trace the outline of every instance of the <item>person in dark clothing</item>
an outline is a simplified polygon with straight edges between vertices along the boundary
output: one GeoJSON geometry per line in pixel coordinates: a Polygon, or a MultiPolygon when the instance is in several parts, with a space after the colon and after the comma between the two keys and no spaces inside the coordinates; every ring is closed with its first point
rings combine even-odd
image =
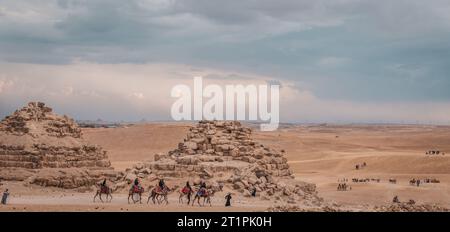
{"type": "Polygon", "coordinates": [[[164,189],[165,183],[163,179],[160,179],[158,184],[161,189],[164,189]]]}
{"type": "Polygon", "coordinates": [[[393,203],[400,203],[398,196],[394,196],[393,201],[393,203]]]}
{"type": "Polygon", "coordinates": [[[1,201],[1,205],[2,204],[6,205],[7,203],[7,199],[9,195],[9,191],[10,190],[6,189],[3,194],[1,201]]]}
{"type": "Polygon", "coordinates": [[[106,180],[107,182],[106,178],[105,178],[102,183],[102,186],[105,187],[106,185],[106,180]]]}
{"type": "Polygon", "coordinates": [[[231,193],[228,193],[225,197],[226,200],[225,207],[231,207],[231,200],[232,198],[231,193]]]}
{"type": "Polygon", "coordinates": [[[206,186],[206,182],[202,181],[200,183],[200,188],[197,194],[197,195],[202,196],[204,196],[206,193],[207,188],[206,186]]]}
{"type": "Polygon", "coordinates": [[[189,182],[190,181],[187,181],[185,186],[183,190],[184,193],[187,193],[188,204],[188,206],[191,200],[191,196],[193,191],[191,186],[189,182]]]}
{"type": "Polygon", "coordinates": [[[256,197],[256,193],[257,191],[255,187],[253,187],[251,195],[252,197],[256,197]]]}
{"type": "Polygon", "coordinates": [[[191,188],[190,183],[188,180],[186,183],[186,186],[185,186],[188,190],[192,192],[192,186],[191,188]]]}
{"type": "Polygon", "coordinates": [[[100,187],[101,192],[106,192],[107,191],[106,180],[107,182],[106,178],[101,182],[100,187]]]}
{"type": "Polygon", "coordinates": [[[137,191],[138,190],[140,185],[139,180],[137,177],[134,181],[133,187],[131,187],[135,190],[133,191],[137,191]]]}

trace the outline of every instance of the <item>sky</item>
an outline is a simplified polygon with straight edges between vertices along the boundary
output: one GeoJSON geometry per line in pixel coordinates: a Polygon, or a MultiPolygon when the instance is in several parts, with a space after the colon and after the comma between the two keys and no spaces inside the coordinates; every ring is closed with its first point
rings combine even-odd
{"type": "Polygon", "coordinates": [[[140,120],[170,120],[170,106],[176,99],[170,98],[170,90],[176,84],[192,82],[194,76],[202,75],[207,83],[230,84],[281,83],[280,116],[282,122],[381,123],[421,123],[450,124],[450,4],[449,0],[334,0],[330,1],[318,0],[251,0],[229,1],[207,0],[50,0],[44,1],[0,0],[0,117],[6,116],[29,101],[44,101],[59,113],[69,115],[77,119],[94,119],[135,121],[140,120]]]}

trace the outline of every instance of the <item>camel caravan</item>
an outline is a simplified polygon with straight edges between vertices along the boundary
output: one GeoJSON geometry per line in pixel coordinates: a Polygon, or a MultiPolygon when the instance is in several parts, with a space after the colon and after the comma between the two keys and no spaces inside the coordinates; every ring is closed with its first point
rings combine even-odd
{"type": "MultiPolygon", "coordinates": [[[[409,180],[409,184],[412,186],[416,186],[418,187],[423,184],[428,184],[430,183],[435,184],[440,183],[440,180],[439,180],[435,178],[426,178],[422,179],[416,178],[414,178],[409,180]]],[[[382,182],[380,178],[353,178],[350,180],[354,183],[367,183],[374,182],[378,183],[382,182]]],[[[345,183],[349,180],[345,178],[341,179],[338,179],[338,185],[337,190],[340,191],[344,191],[351,190],[351,187],[345,183]]],[[[393,184],[397,184],[397,179],[395,178],[389,178],[387,183],[393,184]]]]}
{"type": "MultiPolygon", "coordinates": [[[[183,204],[186,203],[193,206],[196,201],[199,206],[203,206],[206,204],[212,205],[212,198],[216,192],[223,191],[222,187],[216,188],[206,186],[206,182],[202,181],[196,189],[193,189],[188,181],[184,187],[180,189],[178,199],[179,204],[183,204]],[[201,198],[203,200],[202,205],[200,202],[201,198]]],[[[166,185],[163,179],[160,179],[157,185],[148,187],[147,193],[148,191],[147,205],[151,201],[155,204],[163,204],[161,203],[169,204],[168,195],[176,191],[176,187],[170,188],[166,185]]],[[[141,186],[139,179],[137,177],[128,191],[128,204],[142,204],[142,198],[145,191],[145,188],[141,186]]],[[[96,185],[97,189],[92,202],[96,202],[97,196],[102,203],[106,202],[109,203],[113,200],[112,194],[113,190],[106,183],[106,178],[102,183],[96,185]],[[106,201],[103,201],[102,195],[106,196],[106,201]]]]}
{"type": "Polygon", "coordinates": [[[348,180],[349,179],[343,178],[342,179],[338,179],[338,182],[337,191],[347,191],[352,189],[350,185],[347,184],[348,180]]]}
{"type": "Polygon", "coordinates": [[[445,155],[445,153],[440,151],[441,150],[428,150],[430,151],[426,151],[425,154],[426,155],[445,155]]]}
{"type": "Polygon", "coordinates": [[[421,180],[419,179],[414,178],[409,181],[410,185],[419,187],[421,184],[428,183],[426,184],[431,183],[439,183],[441,182],[437,179],[435,178],[426,178],[421,180]]]}
{"type": "Polygon", "coordinates": [[[381,180],[378,178],[352,178],[352,182],[355,183],[360,183],[375,182],[380,183],[381,180]]]}
{"type": "Polygon", "coordinates": [[[337,189],[337,191],[345,191],[352,190],[352,187],[346,183],[339,183],[337,189]]]}

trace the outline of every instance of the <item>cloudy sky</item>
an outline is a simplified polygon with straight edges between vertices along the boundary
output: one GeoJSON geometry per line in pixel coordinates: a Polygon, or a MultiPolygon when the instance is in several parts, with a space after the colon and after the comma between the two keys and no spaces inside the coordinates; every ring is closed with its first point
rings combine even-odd
{"type": "Polygon", "coordinates": [[[275,81],[282,84],[280,103],[280,117],[283,122],[373,122],[450,124],[450,12],[450,1],[446,0],[366,0],[280,0],[248,0],[230,1],[208,0],[46,0],[0,0],[0,116],[4,117],[30,100],[43,100],[60,113],[68,114],[78,119],[133,120],[170,120],[170,105],[176,100],[169,97],[172,85],[192,82],[193,75],[201,75],[210,83],[263,83],[275,81]]]}

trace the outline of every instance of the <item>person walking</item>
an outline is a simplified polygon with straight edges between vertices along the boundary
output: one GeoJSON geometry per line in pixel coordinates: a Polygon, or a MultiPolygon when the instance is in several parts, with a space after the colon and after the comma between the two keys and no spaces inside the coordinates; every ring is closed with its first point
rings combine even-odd
{"type": "Polygon", "coordinates": [[[7,199],[9,195],[9,191],[7,188],[3,193],[1,203],[2,204],[6,205],[7,203],[7,199]]]}
{"type": "Polygon", "coordinates": [[[251,195],[252,197],[256,197],[257,190],[256,187],[253,187],[251,195]]]}
{"type": "Polygon", "coordinates": [[[229,193],[225,196],[226,202],[225,207],[231,207],[231,202],[232,196],[231,198],[231,193],[229,193]]]}

